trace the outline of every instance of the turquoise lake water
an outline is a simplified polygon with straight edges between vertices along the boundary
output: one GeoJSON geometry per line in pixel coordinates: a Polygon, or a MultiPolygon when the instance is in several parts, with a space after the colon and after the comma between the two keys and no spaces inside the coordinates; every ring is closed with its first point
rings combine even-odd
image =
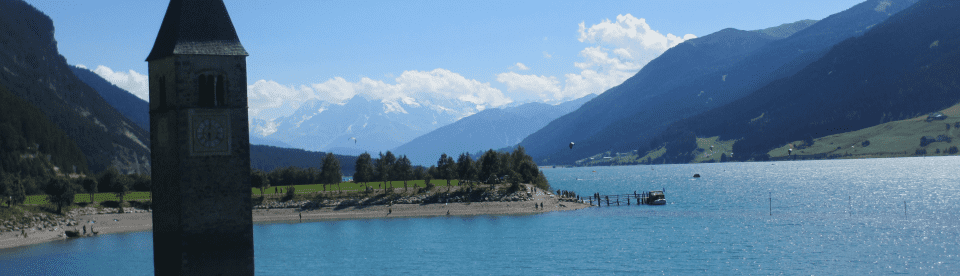
{"type": "MultiPolygon", "coordinates": [[[[543,170],[553,187],[583,194],[619,194],[666,189],[667,206],[615,206],[524,216],[488,216],[347,220],[305,223],[267,223],[254,225],[255,261],[257,275],[305,275],[328,274],[351,275],[483,275],[552,274],[558,275],[713,274],[814,274],[845,275],[878,274],[960,274],[960,157],[880,159],[576,168],[543,170]],[[697,172],[702,178],[691,178],[697,172]]],[[[18,248],[0,250],[0,275],[148,275],[153,273],[151,232],[134,232],[60,241],[18,248]]]]}

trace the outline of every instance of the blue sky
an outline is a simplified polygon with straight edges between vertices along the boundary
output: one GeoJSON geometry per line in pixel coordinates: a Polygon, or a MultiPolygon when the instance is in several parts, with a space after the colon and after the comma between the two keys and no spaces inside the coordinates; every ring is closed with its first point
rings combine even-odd
{"type": "MultiPolygon", "coordinates": [[[[423,98],[468,101],[481,108],[529,101],[559,102],[592,93],[600,93],[636,73],[647,62],[685,38],[700,37],[728,27],[746,30],[754,30],[805,19],[820,19],[851,7],[862,0],[786,1],[761,0],[667,1],[276,1],[224,0],[242,43],[250,55],[247,59],[251,114],[268,119],[279,116],[305,99],[314,98],[338,103],[357,95],[369,98],[423,98]]],[[[69,0],[27,0],[53,19],[60,52],[70,64],[82,64],[123,88],[145,98],[147,65],[144,60],[154,43],[168,0],[111,1],[69,0]]]]}

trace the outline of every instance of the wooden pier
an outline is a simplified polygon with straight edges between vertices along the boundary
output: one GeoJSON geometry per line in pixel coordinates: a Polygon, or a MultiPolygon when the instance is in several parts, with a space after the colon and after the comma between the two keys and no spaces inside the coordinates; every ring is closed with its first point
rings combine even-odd
{"type": "Polygon", "coordinates": [[[633,194],[625,194],[603,195],[596,193],[592,196],[586,199],[588,203],[599,207],[604,205],[605,202],[606,206],[635,205],[645,205],[649,196],[649,192],[645,192],[637,193],[635,190],[633,194]]]}

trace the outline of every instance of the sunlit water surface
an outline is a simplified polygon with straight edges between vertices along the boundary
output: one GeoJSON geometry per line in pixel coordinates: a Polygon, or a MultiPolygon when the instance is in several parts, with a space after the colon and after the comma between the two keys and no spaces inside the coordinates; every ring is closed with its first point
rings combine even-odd
{"type": "MultiPolygon", "coordinates": [[[[849,160],[576,168],[543,170],[553,187],[582,193],[621,194],[664,189],[669,203],[665,206],[615,206],[524,216],[488,216],[348,220],[305,223],[266,223],[254,225],[255,261],[257,275],[374,274],[420,275],[606,274],[899,274],[959,274],[960,263],[960,157],[849,160]],[[691,178],[697,172],[702,178],[691,178]]],[[[0,251],[0,275],[137,275],[153,273],[151,232],[134,232],[52,242],[0,251]]]]}

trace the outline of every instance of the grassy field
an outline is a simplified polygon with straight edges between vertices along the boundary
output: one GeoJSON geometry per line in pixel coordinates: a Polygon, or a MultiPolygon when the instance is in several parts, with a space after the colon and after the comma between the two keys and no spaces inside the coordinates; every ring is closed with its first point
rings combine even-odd
{"type": "Polygon", "coordinates": [[[614,152],[608,151],[578,161],[576,166],[602,166],[635,164],[639,162],[638,156],[635,151],[612,153],[614,152]]]}
{"type": "MultiPolygon", "coordinates": [[[[306,185],[292,185],[296,190],[296,194],[306,194],[327,191],[337,191],[338,185],[327,185],[325,190],[322,184],[308,184],[306,185]]],[[[368,186],[375,189],[382,189],[383,182],[356,183],[350,182],[339,183],[339,186],[345,192],[351,192],[362,191],[368,186]]],[[[26,198],[24,204],[29,205],[43,205],[49,203],[46,195],[31,195],[26,198]]],[[[130,192],[124,198],[126,201],[151,200],[150,192],[130,192]]],[[[93,195],[96,202],[115,201],[119,200],[114,193],[97,193],[93,195]]],[[[90,203],[90,194],[85,193],[75,195],[75,203],[90,203]]],[[[276,188],[272,187],[264,190],[266,196],[275,195],[275,191],[285,190],[279,193],[282,195],[289,186],[281,186],[276,188]]],[[[408,187],[412,189],[425,187],[425,180],[412,180],[407,182],[408,187]]],[[[387,183],[388,187],[397,188],[404,188],[403,181],[392,181],[387,183]]],[[[439,180],[435,179],[430,182],[437,187],[446,187],[446,180],[439,180]]],[[[254,197],[260,197],[260,190],[252,187],[252,192],[254,197]]],[[[451,180],[450,183],[453,187],[459,185],[458,180],[451,180]]]]}
{"type": "Polygon", "coordinates": [[[714,162],[720,162],[721,156],[725,154],[729,155],[736,140],[731,140],[723,141],[719,140],[719,136],[713,136],[715,137],[703,138],[697,138],[698,153],[695,159],[690,163],[700,163],[713,161],[714,162]],[[711,145],[714,148],[711,150],[711,145]]]}
{"type": "Polygon", "coordinates": [[[926,122],[927,115],[904,120],[890,122],[859,130],[814,139],[813,145],[803,149],[797,149],[795,145],[803,142],[797,141],[780,147],[767,152],[772,158],[787,158],[789,148],[794,148],[793,155],[797,155],[801,158],[819,156],[833,156],[841,158],[866,158],[916,156],[917,149],[926,150],[928,156],[950,155],[945,152],[951,147],[960,145],[960,131],[954,126],[960,122],[960,105],[956,105],[941,112],[949,117],[944,120],[926,122]],[[936,137],[943,134],[953,140],[949,142],[934,142],[922,147],[920,145],[920,139],[924,136],[936,137]],[[870,141],[865,147],[865,141],[870,141]]]}
{"type": "MultiPolygon", "coordinates": [[[[32,205],[37,205],[48,204],[49,202],[46,195],[29,195],[23,204],[32,205]]],[[[151,198],[149,192],[130,192],[123,198],[128,201],[141,200],[148,200],[151,198]]],[[[93,195],[96,202],[113,201],[117,201],[119,200],[114,193],[97,193],[93,195]]],[[[75,195],[75,203],[90,203],[90,194],[86,193],[75,195]]]]}

